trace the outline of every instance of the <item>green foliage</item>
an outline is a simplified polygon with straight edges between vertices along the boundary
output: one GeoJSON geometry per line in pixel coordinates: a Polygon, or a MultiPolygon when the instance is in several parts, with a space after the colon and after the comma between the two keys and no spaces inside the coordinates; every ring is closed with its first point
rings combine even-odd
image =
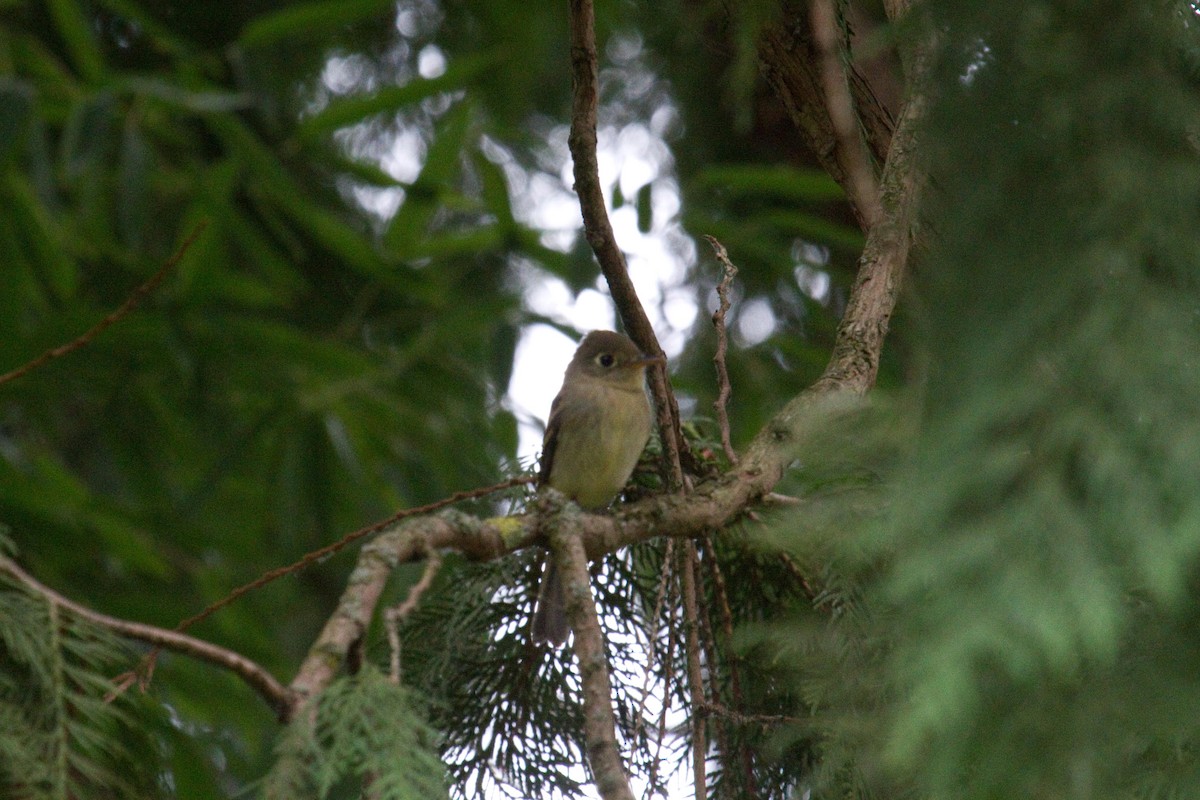
{"type": "Polygon", "coordinates": [[[59,800],[70,797],[106,798],[166,796],[156,761],[157,745],[148,731],[153,713],[147,703],[127,694],[110,701],[106,696],[114,689],[109,677],[128,666],[132,657],[128,648],[111,634],[42,599],[6,583],[0,586],[0,732],[0,793],[7,797],[35,800],[59,800]]]}
{"type": "MultiPolygon", "coordinates": [[[[201,219],[209,225],[164,284],[131,315],[80,351],[0,389],[0,514],[38,578],[101,610],[170,627],[234,587],[393,510],[497,479],[516,447],[515,418],[501,404],[523,315],[508,269],[510,254],[532,235],[507,210],[507,187],[488,171],[475,104],[462,97],[482,70],[465,58],[434,83],[414,81],[416,54],[390,37],[392,3],[242,4],[177,6],[116,0],[7,7],[0,19],[0,206],[0,372],[79,335],[113,309],[160,265],[201,219]],[[358,204],[355,191],[401,186],[329,132],[357,125],[421,130],[429,157],[409,199],[423,193],[418,223],[380,235],[380,220],[358,204]],[[361,55],[363,87],[385,74],[398,88],[380,93],[387,105],[357,105],[348,90],[332,97],[318,78],[328,58],[352,51],[361,55]]],[[[157,745],[172,761],[174,785],[219,797],[267,770],[272,716],[244,689],[196,664],[165,658],[154,686],[184,717],[191,741],[167,725],[155,730],[157,745]],[[216,680],[227,690],[198,695],[193,687],[216,680]]],[[[285,673],[310,641],[340,587],[346,555],[252,596],[198,631],[285,673]]]]}
{"type": "Polygon", "coordinates": [[[278,760],[264,782],[263,795],[268,798],[321,798],[353,796],[364,790],[379,800],[404,800],[445,796],[445,769],[437,754],[437,733],[429,725],[411,690],[393,683],[375,668],[368,666],[355,675],[342,678],[327,688],[316,702],[314,711],[296,718],[284,731],[277,746],[278,760]]]}
{"type": "Polygon", "coordinates": [[[795,661],[813,723],[825,733],[822,793],[980,798],[1195,796],[1198,695],[1194,680],[1181,678],[1196,661],[1196,572],[1200,555],[1200,376],[1194,368],[1198,290],[1194,240],[1200,227],[1200,169],[1189,136],[1200,113],[1195,77],[1182,68],[1180,53],[1196,49],[1195,24],[1166,5],[1043,1],[1005,5],[953,2],[925,4],[938,33],[933,100],[923,138],[930,181],[927,220],[934,234],[917,280],[929,377],[921,395],[923,417],[908,459],[890,473],[888,513],[841,536],[790,537],[798,559],[837,566],[836,605],[825,617],[807,612],[790,629],[801,637],[780,652],[795,661]]]}
{"type": "MultiPolygon", "coordinates": [[[[235,586],[395,509],[499,478],[516,454],[516,417],[503,401],[521,328],[532,320],[521,290],[551,276],[578,291],[596,281],[590,256],[549,247],[524,206],[540,178],[559,175],[568,96],[565,7],[514,2],[139,3],[134,0],[59,0],[0,6],[0,372],[78,335],[120,303],[202,219],[210,226],[162,287],[129,317],[81,351],[0,388],[0,516],[39,578],[104,611],[171,626],[235,586]],[[405,174],[385,168],[398,135],[412,146],[405,174]]],[[[802,498],[794,514],[763,510],[788,558],[748,549],[743,530],[722,530],[700,548],[710,692],[711,779],[716,797],[1159,797],[1200,795],[1196,757],[1200,433],[1196,369],[1197,63],[1194,3],[928,0],[919,19],[885,32],[883,42],[936,30],[928,121],[918,140],[927,184],[910,318],[895,319],[881,383],[917,385],[877,408],[823,411],[784,489],[802,498]]],[[[99,701],[109,678],[133,665],[106,637],[16,591],[0,594],[0,776],[15,796],[233,797],[265,775],[268,796],[397,796],[576,793],[583,778],[577,677],[567,653],[532,649],[525,633],[539,561],[531,553],[483,566],[450,557],[403,632],[403,689],[369,667],[337,684],[270,749],[276,723],[243,686],[187,659],[164,657],[153,688],[173,719],[99,701]]],[[[836,191],[795,148],[796,134],[753,85],[755,38],[777,3],[602,5],[602,125],[653,127],[674,149],[658,180],[612,192],[643,232],[656,229],[663,190],[678,191],[687,230],[720,237],[741,269],[730,319],[735,444],[821,371],[862,242],[836,191]],[[766,337],[749,346],[742,324],[767,316],[766,337]]],[[[594,584],[609,637],[621,742],[631,773],[659,790],[690,744],[673,714],[688,707],[675,557],[656,541],[598,563],[594,584]],[[662,617],[655,617],[662,574],[670,573],[662,617]]],[[[197,631],[289,675],[343,587],[351,554],[245,597],[197,631]]],[[[708,413],[713,335],[702,315],[673,371],[685,410],[708,413]]],[[[702,260],[693,294],[711,310],[715,271],[702,260]]]]}

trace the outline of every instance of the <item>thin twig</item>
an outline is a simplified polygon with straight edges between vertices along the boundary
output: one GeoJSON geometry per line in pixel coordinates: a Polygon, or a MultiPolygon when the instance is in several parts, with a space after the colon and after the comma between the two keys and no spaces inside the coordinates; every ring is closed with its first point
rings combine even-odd
{"type": "MultiPolygon", "coordinates": [[[[11,559],[0,555],[0,572],[6,574],[53,605],[65,609],[77,617],[126,637],[142,641],[208,662],[232,671],[258,693],[277,711],[282,713],[291,703],[291,692],[263,667],[238,653],[188,635],[146,624],[112,617],[73,601],[41,583],[23,570],[11,559]]],[[[130,673],[119,681],[127,687],[138,680],[138,675],[130,673]]]]}
{"type": "Polygon", "coordinates": [[[730,305],[729,295],[732,283],[738,272],[736,267],[729,258],[725,247],[713,236],[705,235],[723,269],[722,280],[717,284],[718,306],[711,317],[717,336],[717,343],[713,359],[717,374],[719,392],[713,404],[717,418],[723,448],[728,461],[733,465],[738,465],[738,456],[732,445],[727,407],[728,401],[731,395],[731,387],[726,362],[728,342],[726,318],[730,305]]]}
{"type": "Polygon", "coordinates": [[[645,707],[650,694],[650,685],[658,660],[659,620],[661,615],[672,570],[672,563],[675,543],[673,539],[668,539],[664,548],[662,568],[656,593],[655,605],[649,620],[648,628],[645,632],[646,637],[647,663],[645,668],[641,699],[635,717],[639,732],[643,726],[645,707]]]}
{"type": "Polygon", "coordinates": [[[429,589],[442,563],[441,555],[435,550],[426,547],[427,561],[421,577],[418,582],[411,587],[404,601],[384,611],[384,619],[391,652],[390,679],[393,684],[399,685],[401,676],[400,667],[401,643],[399,635],[399,626],[403,621],[416,607],[422,595],[429,589]]]}
{"type": "Polygon", "coordinates": [[[822,71],[822,80],[828,114],[834,130],[840,161],[844,169],[847,181],[853,185],[852,195],[859,198],[865,227],[869,231],[884,216],[874,171],[870,163],[867,149],[860,136],[860,127],[847,81],[847,77],[840,54],[842,37],[833,0],[812,0],[810,7],[811,21],[814,38],[820,52],[822,71]]]}
{"type": "MultiPolygon", "coordinates": [[[[705,537],[706,564],[709,570],[710,579],[720,615],[721,630],[724,641],[722,651],[729,654],[727,661],[730,680],[731,699],[736,709],[744,708],[744,698],[742,690],[738,656],[733,649],[733,620],[725,580],[713,547],[712,537],[705,537]]],[[[739,747],[747,795],[750,799],[758,796],[752,766],[751,754],[743,742],[739,747]]]]}
{"type": "MultiPolygon", "coordinates": [[[[669,684],[664,689],[662,706],[660,710],[655,747],[655,754],[651,764],[649,776],[649,786],[656,785],[658,777],[658,768],[662,758],[662,749],[664,745],[666,733],[666,718],[670,708],[672,696],[669,684]]],[[[674,623],[677,606],[673,605],[667,627],[668,633],[668,639],[664,663],[669,665],[673,663],[675,650],[677,643],[677,629],[674,623]]]]}
{"type": "MultiPolygon", "coordinates": [[[[384,529],[405,518],[429,513],[465,500],[477,498],[522,484],[534,482],[535,477],[526,475],[516,477],[490,486],[459,492],[441,500],[421,506],[399,511],[388,518],[345,535],[340,540],[308,553],[293,563],[270,570],[256,579],[233,590],[198,613],[178,623],[173,630],[181,633],[247,594],[280,578],[299,571],[316,562],[343,549],[351,543],[384,529]]],[[[139,683],[144,686],[150,679],[153,673],[160,647],[156,646],[144,658],[135,672],[141,677],[139,683]]],[[[121,690],[128,687],[129,682],[125,680],[121,690]]]]}
{"type": "Polygon", "coordinates": [[[799,723],[805,722],[801,718],[779,715],[747,715],[727,708],[719,704],[710,702],[698,709],[698,713],[707,716],[718,716],[729,720],[735,724],[743,726],[755,725],[765,727],[799,723]]]}
{"type": "MultiPolygon", "coordinates": [[[[694,541],[689,539],[685,543],[679,570],[681,581],[685,619],[687,668],[689,691],[693,708],[699,708],[706,703],[700,653],[701,648],[696,580],[697,553],[694,541]]],[[[694,713],[692,720],[694,791],[695,800],[705,800],[707,792],[706,785],[706,764],[707,748],[706,725],[703,716],[694,713]]]]}
{"type": "MultiPolygon", "coordinates": [[[[703,673],[707,686],[706,700],[715,701],[722,696],[721,677],[721,669],[724,665],[719,657],[708,604],[698,608],[698,629],[705,669],[703,673]]],[[[715,751],[721,759],[727,761],[725,769],[726,774],[732,773],[729,763],[734,754],[729,744],[726,730],[723,725],[706,725],[706,734],[709,739],[715,741],[715,751]]],[[[707,534],[697,545],[697,559],[693,566],[695,573],[694,577],[698,597],[707,598],[708,594],[704,587],[704,579],[701,570],[701,561],[711,561],[711,547],[703,550],[702,546],[711,546],[711,539],[707,534]]]]}
{"type": "Polygon", "coordinates": [[[270,570],[255,580],[235,589],[197,614],[182,621],[174,629],[182,632],[248,593],[280,578],[301,570],[312,564],[338,552],[357,540],[382,530],[405,518],[429,513],[469,499],[473,499],[534,481],[536,477],[527,475],[512,478],[490,486],[457,492],[446,498],[421,506],[402,510],[383,520],[372,524],[345,535],[340,540],[308,553],[293,563],[270,570]]]}
{"type": "Polygon", "coordinates": [[[598,73],[593,0],[570,0],[570,32],[573,99],[571,127],[568,142],[573,161],[575,189],[579,198],[586,239],[594,252],[626,331],[645,354],[662,357],[663,361],[649,369],[650,388],[655,400],[668,486],[674,491],[682,485],[682,454],[688,450],[680,428],[680,413],[667,375],[665,355],[637,295],[609,219],[599,177],[597,150],[598,73]]]}
{"type": "Polygon", "coordinates": [[[87,331],[72,341],[51,349],[23,365],[0,376],[0,385],[19,378],[40,367],[51,360],[67,355],[87,345],[103,332],[132,312],[143,298],[157,288],[173,268],[180,262],[187,251],[207,226],[207,222],[201,221],[170,258],[148,279],[133,290],[119,307],[107,315],[87,331]]]}

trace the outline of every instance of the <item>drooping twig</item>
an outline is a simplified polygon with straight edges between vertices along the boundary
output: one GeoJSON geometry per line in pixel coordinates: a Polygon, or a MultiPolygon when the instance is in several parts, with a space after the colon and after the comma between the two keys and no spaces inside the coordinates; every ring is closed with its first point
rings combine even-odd
{"type": "MultiPolygon", "coordinates": [[[[662,613],[670,580],[673,574],[673,568],[675,539],[669,539],[664,548],[661,571],[655,597],[655,603],[646,633],[646,649],[647,657],[641,696],[634,718],[639,734],[643,729],[646,705],[651,693],[650,687],[655,674],[656,665],[661,661],[665,664],[670,664],[672,638],[668,637],[668,647],[665,657],[660,658],[658,644],[659,619],[662,613]]],[[[672,605],[672,612],[676,606],[672,605]]]]}
{"type": "Polygon", "coordinates": [[[713,358],[718,380],[718,395],[713,404],[717,418],[723,450],[730,463],[734,465],[738,464],[738,457],[732,445],[727,407],[728,401],[731,395],[731,387],[726,362],[728,343],[726,316],[730,306],[729,292],[738,271],[729,258],[725,247],[713,236],[705,235],[723,269],[722,278],[717,286],[718,306],[711,317],[716,332],[717,342],[713,358]]]}
{"type": "MultiPolygon", "coordinates": [[[[533,481],[534,476],[518,476],[494,485],[456,493],[446,498],[426,505],[400,511],[388,518],[350,533],[333,543],[306,554],[296,562],[270,570],[256,579],[233,590],[198,613],[175,625],[174,632],[181,633],[248,593],[284,576],[297,572],[318,561],[343,549],[355,541],[384,529],[407,517],[423,515],[462,501],[475,498],[533,481]]],[[[148,682],[153,673],[160,647],[156,645],[144,658],[134,673],[142,685],[148,682]]],[[[120,683],[119,689],[127,688],[131,683],[128,679],[120,683]]],[[[290,716],[289,710],[284,716],[290,716]]]]}
{"type": "MultiPolygon", "coordinates": [[[[703,702],[715,701],[722,696],[725,676],[720,671],[727,665],[718,653],[709,606],[707,602],[698,609],[699,635],[704,662],[704,670],[702,676],[705,681],[706,693],[703,702]]],[[[733,773],[733,760],[736,754],[730,743],[727,728],[719,724],[710,725],[706,724],[706,736],[715,743],[715,751],[725,763],[724,770],[727,775],[733,773]]],[[[694,567],[698,597],[707,599],[704,577],[701,571],[701,562],[711,560],[711,536],[705,536],[696,546],[698,557],[694,567]]],[[[748,791],[743,796],[748,800],[753,800],[753,793],[748,791]]]]}
{"type": "Polygon", "coordinates": [[[570,0],[570,37],[573,96],[571,128],[568,141],[573,160],[575,189],[579,198],[586,239],[595,254],[627,333],[645,354],[663,357],[663,362],[649,369],[650,387],[655,400],[659,428],[667,470],[668,485],[674,490],[682,485],[681,456],[687,447],[680,429],[680,414],[667,374],[665,356],[635,290],[609,220],[599,178],[597,151],[598,74],[593,0],[570,0]]]}
{"type": "MultiPolygon", "coordinates": [[[[653,621],[656,626],[649,637],[648,652],[649,656],[646,668],[646,683],[642,687],[642,700],[637,705],[637,731],[641,733],[649,693],[649,680],[654,671],[655,662],[661,662],[664,667],[662,682],[667,685],[671,678],[666,672],[674,661],[674,649],[677,641],[675,620],[678,607],[676,603],[672,603],[666,619],[667,640],[664,655],[658,657],[656,627],[673,573],[674,553],[674,540],[670,539],[662,552],[662,572],[659,578],[659,589],[655,596],[653,621]]],[[[650,764],[649,786],[652,791],[658,781],[659,767],[662,757],[662,744],[666,739],[666,716],[671,707],[671,692],[669,687],[661,693],[662,706],[659,710],[659,722],[655,730],[654,758],[650,764]]]]}
{"type": "Polygon", "coordinates": [[[202,221],[197,225],[172,256],[148,279],[133,290],[121,305],[80,336],[69,342],[51,349],[23,365],[0,376],[0,385],[19,378],[50,361],[66,355],[87,345],[103,332],[132,312],[144,297],[155,290],[162,282],[170,271],[180,262],[187,251],[207,226],[207,222],[202,221]]]}
{"type": "Polygon", "coordinates": [[[357,540],[388,528],[404,518],[426,514],[469,499],[473,499],[534,481],[534,476],[519,476],[490,486],[455,493],[448,497],[425,505],[399,511],[383,521],[374,523],[347,534],[337,541],[308,553],[293,563],[272,569],[253,581],[236,588],[195,615],[180,622],[175,629],[182,632],[250,592],[287,575],[300,571],[314,563],[338,552],[357,540]]]}
{"type": "Polygon", "coordinates": [[[442,563],[440,554],[435,550],[426,548],[428,559],[421,577],[418,582],[411,587],[404,601],[384,611],[385,625],[391,653],[390,679],[393,684],[399,685],[401,674],[400,656],[401,646],[399,634],[399,625],[416,607],[421,597],[431,585],[442,563]]]}
{"type": "Polygon", "coordinates": [[[854,107],[841,54],[841,35],[833,0],[810,0],[810,17],[814,36],[820,55],[825,102],[836,139],[837,157],[853,190],[850,194],[857,198],[865,226],[868,231],[878,223],[883,214],[874,172],[869,160],[868,152],[860,135],[860,126],[854,107]]]}
{"type": "Polygon", "coordinates": [[[666,599],[667,591],[672,572],[672,564],[675,541],[671,539],[666,542],[656,595],[655,605],[649,618],[650,624],[646,632],[646,639],[647,661],[645,671],[646,679],[642,699],[635,718],[641,720],[648,694],[649,681],[659,660],[657,644],[658,640],[658,623],[666,599]]]}
{"type": "Polygon", "coordinates": [[[587,554],[579,537],[565,525],[556,525],[550,531],[550,543],[562,577],[566,613],[573,633],[572,646],[579,666],[583,697],[583,727],[586,753],[597,791],[604,800],[633,800],[616,737],[616,722],[612,706],[612,691],[605,650],[605,642],[591,589],[587,554]]]}
{"type": "Polygon", "coordinates": [[[273,709],[282,714],[290,705],[292,693],[262,666],[236,652],[179,632],[110,616],[73,601],[41,583],[23,570],[11,559],[0,555],[0,572],[11,577],[30,591],[79,618],[123,636],[196,658],[231,671],[262,696],[273,709]]]}

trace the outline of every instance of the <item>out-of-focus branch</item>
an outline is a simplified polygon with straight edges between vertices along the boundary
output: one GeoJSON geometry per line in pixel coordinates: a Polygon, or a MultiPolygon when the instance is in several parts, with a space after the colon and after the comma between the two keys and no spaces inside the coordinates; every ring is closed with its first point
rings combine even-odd
{"type": "MultiPolygon", "coordinates": [[[[758,52],[762,74],[783,106],[808,148],[816,157],[821,166],[845,191],[852,210],[864,231],[870,227],[870,195],[863,196],[858,189],[860,181],[851,180],[827,99],[822,57],[808,16],[799,3],[785,3],[785,21],[767,25],[760,36],[758,52]]],[[[848,88],[863,140],[870,153],[872,176],[876,165],[885,163],[896,122],[869,83],[851,62],[845,66],[843,84],[848,88]]]]}
{"type": "Polygon", "coordinates": [[[52,360],[69,354],[85,346],[110,327],[118,322],[132,312],[143,298],[155,290],[162,282],[170,271],[180,262],[187,251],[207,226],[207,222],[202,221],[197,225],[172,256],[148,279],[133,290],[119,307],[107,315],[86,332],[69,342],[51,349],[23,365],[0,376],[0,385],[19,378],[52,360]]]}
{"type": "Polygon", "coordinates": [[[142,623],[109,616],[73,601],[37,581],[9,558],[0,556],[0,573],[9,576],[27,589],[79,618],[123,636],[192,657],[229,670],[239,677],[261,696],[282,716],[286,715],[292,700],[291,692],[262,666],[236,652],[182,633],[142,623]]]}
{"type": "Polygon", "coordinates": [[[847,80],[848,72],[843,66],[840,28],[833,0],[810,0],[810,18],[819,56],[825,105],[835,139],[835,157],[842,168],[849,194],[856,198],[856,206],[867,229],[872,229],[882,218],[878,187],[875,174],[860,134],[860,126],[847,80]]]}

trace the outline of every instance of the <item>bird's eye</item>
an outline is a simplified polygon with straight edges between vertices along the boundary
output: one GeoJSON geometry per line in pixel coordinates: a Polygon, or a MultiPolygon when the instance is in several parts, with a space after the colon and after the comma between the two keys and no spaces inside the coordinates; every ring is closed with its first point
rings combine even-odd
{"type": "Polygon", "coordinates": [[[596,363],[605,368],[611,367],[615,362],[613,355],[609,353],[602,353],[596,357],[596,363]]]}

